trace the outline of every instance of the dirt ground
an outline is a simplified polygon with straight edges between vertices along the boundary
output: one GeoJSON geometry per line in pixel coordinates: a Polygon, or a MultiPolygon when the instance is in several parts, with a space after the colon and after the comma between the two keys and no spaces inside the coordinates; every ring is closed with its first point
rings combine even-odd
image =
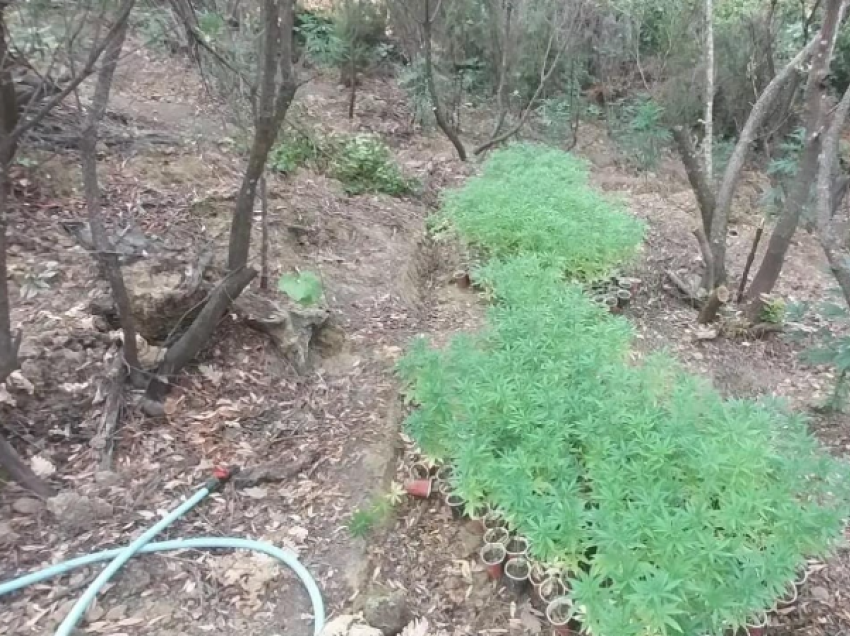
{"type": "MultiPolygon", "coordinates": [[[[0,403],[1,426],[19,450],[71,496],[65,506],[45,505],[10,483],[0,485],[0,580],[79,554],[124,544],[204,482],[214,465],[277,465],[286,478],[245,488],[228,485],[167,532],[167,537],[228,536],[262,539],[296,553],[318,581],[333,616],[347,612],[375,594],[401,590],[410,616],[427,616],[433,628],[455,635],[540,633],[547,630],[530,602],[488,582],[476,557],[481,537],[469,523],[457,522],[437,499],[399,502],[390,518],[360,539],[347,530],[352,515],[404,479],[407,447],[400,430],[404,412],[393,374],[393,365],[415,334],[429,334],[438,342],[480,325],[484,307],[477,295],[450,282],[462,259],[450,246],[431,244],[423,226],[440,190],[458,185],[476,169],[457,161],[443,138],[412,128],[403,95],[389,78],[366,80],[353,122],[346,119],[347,94],[331,80],[319,76],[300,90],[295,111],[299,121],[337,131],[370,131],[385,137],[406,173],[424,182],[420,197],[346,196],[338,184],[309,170],[270,180],[271,275],[302,267],[320,273],[333,323],[315,344],[312,368],[302,375],[282,362],[265,337],[228,318],[169,400],[167,419],[144,419],[132,394],[118,435],[112,469],[102,469],[90,440],[102,411],[116,335],[87,311],[91,297],[103,291],[90,257],[60,225],[83,217],[79,171],[74,153],[37,153],[38,166],[17,173],[10,248],[15,322],[25,328],[23,376],[33,385],[14,392],[15,406],[0,403]]],[[[139,49],[121,67],[112,108],[129,130],[166,133],[175,143],[137,143],[105,148],[101,168],[105,205],[112,224],[137,227],[180,250],[204,242],[219,246],[226,235],[230,202],[240,182],[239,133],[227,125],[191,67],[172,57],[139,49]]],[[[806,412],[824,398],[834,378],[799,361],[802,346],[783,339],[697,338],[693,310],[675,297],[662,272],[697,272],[698,251],[690,232],[695,206],[680,168],[670,159],[652,176],[629,172],[602,133],[588,124],[575,151],[591,160],[596,184],[625,198],[631,210],[650,224],[644,255],[631,269],[645,283],[632,311],[639,352],[669,349],[691,370],[711,377],[728,396],[779,395],[806,412]]],[[[89,612],[83,634],[171,636],[217,633],[300,636],[311,634],[310,605],[296,580],[263,557],[187,551],[134,559],[89,612]]],[[[795,609],[775,619],[772,634],[836,635],[850,630],[850,551],[842,549],[814,572],[795,609]]],[[[49,634],[97,571],[83,570],[11,596],[0,605],[0,634],[49,634]]],[[[779,293],[798,300],[819,299],[831,284],[814,240],[802,232],[791,252],[779,293]]],[[[739,200],[730,245],[730,272],[740,272],[754,229],[757,177],[752,175],[739,200]]],[[[850,422],[842,415],[825,418],[812,413],[812,428],[836,454],[850,451],[850,422]]]]}

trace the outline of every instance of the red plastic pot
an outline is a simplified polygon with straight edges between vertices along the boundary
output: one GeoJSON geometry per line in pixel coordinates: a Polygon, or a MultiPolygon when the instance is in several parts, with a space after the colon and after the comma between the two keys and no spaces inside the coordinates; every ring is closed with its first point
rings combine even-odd
{"type": "Polygon", "coordinates": [[[481,558],[485,565],[489,577],[494,580],[501,579],[503,572],[503,564],[507,555],[504,544],[485,544],[480,553],[481,558]]]}
{"type": "Polygon", "coordinates": [[[433,481],[430,479],[418,479],[405,483],[405,489],[408,494],[414,497],[419,498],[426,499],[430,497],[432,491],[433,481]]]}
{"type": "Polygon", "coordinates": [[[746,625],[746,629],[748,636],[765,636],[767,628],[767,615],[763,614],[751,620],[751,622],[746,625]]]}

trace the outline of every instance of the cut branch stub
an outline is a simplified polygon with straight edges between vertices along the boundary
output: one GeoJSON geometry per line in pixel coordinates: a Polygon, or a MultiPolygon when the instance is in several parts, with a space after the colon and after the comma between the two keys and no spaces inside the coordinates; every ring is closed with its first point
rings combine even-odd
{"type": "Polygon", "coordinates": [[[719,311],[722,306],[730,300],[730,292],[726,286],[722,285],[714,289],[709,296],[705,304],[699,314],[698,319],[698,324],[707,324],[716,320],[719,311]]]}
{"type": "Polygon", "coordinates": [[[308,365],[310,344],[317,333],[327,322],[330,315],[329,311],[322,307],[301,307],[289,302],[278,302],[251,292],[244,292],[234,304],[234,311],[249,326],[269,336],[280,353],[299,373],[305,371],[308,365]]]}

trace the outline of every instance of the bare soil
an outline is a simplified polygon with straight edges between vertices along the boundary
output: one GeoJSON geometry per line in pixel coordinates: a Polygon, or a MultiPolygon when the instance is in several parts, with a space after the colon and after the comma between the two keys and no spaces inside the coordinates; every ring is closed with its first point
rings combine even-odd
{"type": "MultiPolygon", "coordinates": [[[[476,169],[455,160],[448,143],[434,134],[412,129],[404,97],[390,78],[365,80],[354,121],[347,120],[347,93],[332,80],[320,77],[301,89],[295,111],[299,123],[341,132],[370,131],[385,137],[406,173],[423,181],[421,197],[346,196],[338,183],[308,170],[270,180],[271,278],[300,267],[320,273],[333,324],[315,345],[312,369],[301,376],[280,360],[269,341],[228,317],[168,402],[168,418],[144,419],[130,394],[116,442],[114,468],[104,472],[90,443],[101,412],[118,334],[88,311],[89,300],[104,289],[91,258],[60,225],[83,217],[78,161],[73,152],[34,154],[39,166],[16,173],[10,261],[15,306],[13,319],[24,329],[24,384],[12,393],[17,404],[0,404],[0,425],[19,450],[73,498],[65,507],[40,503],[0,477],[0,575],[4,578],[76,555],[124,544],[202,484],[215,464],[251,466],[272,462],[287,479],[242,489],[229,485],[168,531],[167,537],[230,536],[260,538],[297,553],[319,582],[332,614],[347,613],[376,589],[403,590],[411,612],[450,634],[534,634],[547,630],[526,597],[514,597],[488,580],[477,557],[481,537],[473,524],[452,521],[448,508],[437,500],[400,502],[389,519],[360,540],[346,529],[352,515],[405,478],[409,449],[400,431],[405,410],[393,374],[394,363],[415,335],[428,334],[438,343],[481,325],[484,303],[475,293],[450,282],[463,260],[450,246],[432,244],[423,225],[441,190],[459,184],[476,169]]],[[[176,144],[132,144],[105,148],[100,167],[110,224],[136,227],[178,249],[223,244],[240,175],[239,134],[223,120],[193,69],[179,60],[139,48],[124,64],[112,108],[132,130],[155,130],[175,137],[176,144]]],[[[644,284],[632,310],[639,353],[668,349],[694,372],[710,376],[728,396],[776,395],[788,398],[797,409],[809,412],[831,389],[831,373],[799,362],[802,345],[777,336],[762,340],[724,336],[706,341],[695,332],[695,311],[676,298],[662,274],[669,269],[686,276],[698,270],[698,251],[690,232],[696,208],[680,168],[670,159],[653,176],[630,173],[601,132],[586,125],[576,151],[591,160],[596,184],[625,198],[632,212],[649,222],[650,233],[642,258],[631,268],[644,284]]],[[[89,612],[82,633],[167,636],[217,633],[310,635],[309,604],[295,578],[261,557],[187,551],[135,559],[89,612]]],[[[844,548],[814,572],[797,606],[776,620],[773,633],[831,635],[850,631],[850,552],[844,548]]],[[[0,633],[49,634],[96,571],[86,570],[19,592],[0,605],[0,633]]],[[[793,248],[778,292],[789,299],[819,299],[831,283],[815,241],[802,232],[793,248]]],[[[730,272],[739,273],[754,231],[758,176],[751,175],[739,198],[730,246],[730,272]]],[[[812,428],[835,453],[850,452],[850,426],[845,415],[812,415],[812,428]]]]}

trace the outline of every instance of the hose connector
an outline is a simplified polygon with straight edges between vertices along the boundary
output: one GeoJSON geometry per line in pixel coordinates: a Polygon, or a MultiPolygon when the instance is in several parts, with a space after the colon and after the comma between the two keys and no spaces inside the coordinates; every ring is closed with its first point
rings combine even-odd
{"type": "Polygon", "coordinates": [[[217,492],[240,470],[236,467],[216,466],[213,470],[213,476],[205,483],[205,487],[210,493],[217,492]]]}

